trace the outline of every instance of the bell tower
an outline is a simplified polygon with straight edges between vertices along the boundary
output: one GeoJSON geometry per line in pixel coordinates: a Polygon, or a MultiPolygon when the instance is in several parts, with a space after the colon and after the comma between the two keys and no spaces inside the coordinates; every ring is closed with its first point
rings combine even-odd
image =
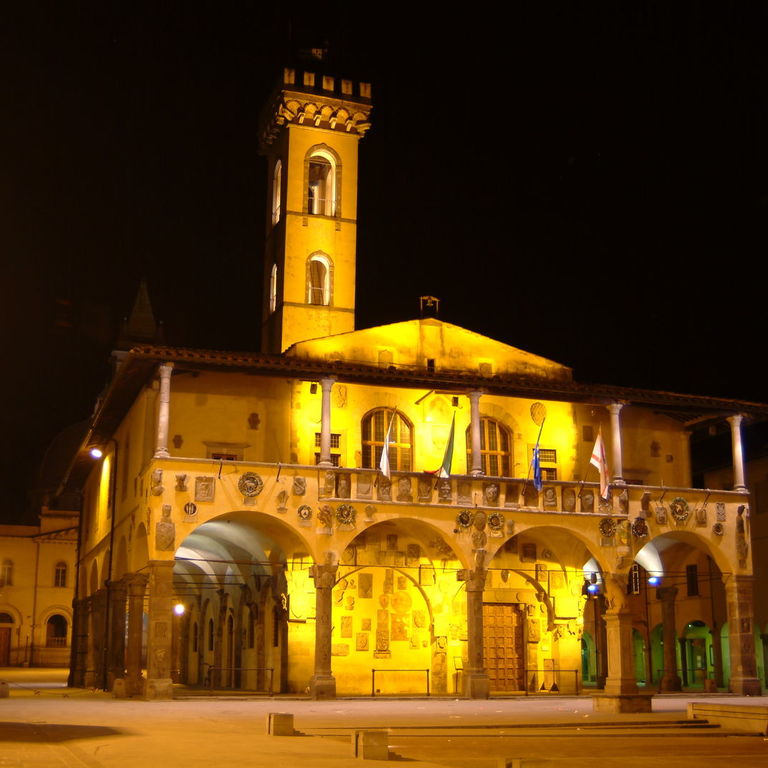
{"type": "Polygon", "coordinates": [[[282,80],[261,119],[261,151],[268,159],[267,233],[264,258],[264,296],[261,341],[262,352],[281,353],[296,342],[354,330],[357,206],[358,142],[370,127],[371,85],[290,68],[284,70],[282,80]]]}

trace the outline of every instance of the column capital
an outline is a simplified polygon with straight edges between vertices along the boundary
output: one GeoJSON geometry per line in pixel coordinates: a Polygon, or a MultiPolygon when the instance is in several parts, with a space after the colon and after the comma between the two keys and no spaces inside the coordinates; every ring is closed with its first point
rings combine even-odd
{"type": "Polygon", "coordinates": [[[657,588],[656,593],[657,599],[664,602],[669,601],[674,601],[678,593],[678,588],[673,586],[669,586],[667,587],[661,587],[657,588]]]}

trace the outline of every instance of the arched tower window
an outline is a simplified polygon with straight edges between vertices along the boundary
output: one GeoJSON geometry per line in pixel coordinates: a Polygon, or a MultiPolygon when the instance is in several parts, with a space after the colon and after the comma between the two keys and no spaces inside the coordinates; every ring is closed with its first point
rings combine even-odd
{"type": "Polygon", "coordinates": [[[68,622],[66,618],[58,613],[49,618],[46,624],[46,647],[66,647],[68,622]]]}
{"type": "Polygon", "coordinates": [[[307,213],[318,215],[337,216],[337,204],[338,174],[337,159],[330,149],[318,147],[310,151],[308,162],[307,185],[307,213]]]}
{"type": "Polygon", "coordinates": [[[282,163],[279,158],[275,164],[273,173],[272,196],[272,226],[276,225],[280,221],[281,215],[282,178],[282,163]]]}
{"type": "Polygon", "coordinates": [[[278,268],[276,263],[272,265],[270,276],[269,293],[269,309],[270,313],[275,313],[277,302],[277,286],[278,268]]]}
{"type": "MultiPolygon", "coordinates": [[[[507,428],[495,419],[484,417],[480,419],[481,454],[483,475],[509,477],[512,464],[511,459],[511,445],[510,434],[507,428]]],[[[472,459],[471,454],[471,426],[466,430],[467,458],[467,466],[471,466],[472,459]]]]}
{"type": "Polygon", "coordinates": [[[307,265],[307,303],[312,305],[327,306],[331,304],[331,286],[330,282],[331,268],[331,263],[329,258],[323,254],[318,253],[310,256],[307,265]]]}
{"type": "Polygon", "coordinates": [[[9,559],[4,559],[0,568],[0,586],[9,586],[13,585],[13,561],[9,559]]]}
{"type": "Polygon", "coordinates": [[[390,422],[392,421],[389,446],[389,461],[391,470],[410,471],[412,464],[412,438],[413,430],[412,425],[401,413],[389,408],[380,408],[367,413],[362,421],[362,466],[368,468],[375,468],[379,467],[381,456],[390,422]]]}
{"type": "Polygon", "coordinates": [[[67,583],[67,564],[62,561],[56,563],[54,573],[54,586],[59,587],[66,587],[67,583]]]}

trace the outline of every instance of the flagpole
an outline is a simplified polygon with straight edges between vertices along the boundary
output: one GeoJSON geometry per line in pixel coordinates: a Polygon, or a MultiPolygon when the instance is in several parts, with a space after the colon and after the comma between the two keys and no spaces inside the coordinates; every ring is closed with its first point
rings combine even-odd
{"type": "MultiPolygon", "coordinates": [[[[546,417],[542,420],[534,449],[534,457],[539,446],[544,424],[546,420],[546,417]]],[[[524,496],[528,481],[530,480],[531,471],[533,464],[533,456],[532,460],[529,464],[528,470],[528,474],[524,483],[522,492],[523,496],[524,496]]]]}

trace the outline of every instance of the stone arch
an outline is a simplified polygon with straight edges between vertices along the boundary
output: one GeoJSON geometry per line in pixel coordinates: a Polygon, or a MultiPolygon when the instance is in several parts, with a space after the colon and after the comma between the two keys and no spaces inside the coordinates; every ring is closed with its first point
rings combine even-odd
{"type": "Polygon", "coordinates": [[[465,615],[456,615],[456,592],[462,586],[456,577],[463,567],[458,554],[449,546],[445,533],[431,523],[411,518],[391,518],[376,523],[351,538],[340,559],[334,596],[333,642],[336,652],[333,664],[340,693],[368,695],[373,682],[380,693],[425,694],[428,670],[432,692],[446,693],[450,690],[449,658],[463,655],[465,642],[459,633],[449,628],[465,624],[465,615]]]}
{"type": "Polygon", "coordinates": [[[732,572],[736,570],[735,565],[721,548],[715,546],[711,538],[702,535],[693,530],[670,530],[649,539],[663,555],[664,550],[668,548],[670,542],[677,542],[686,544],[692,548],[702,551],[712,559],[722,573],[732,572]]]}
{"type": "Polygon", "coordinates": [[[257,510],[234,510],[200,524],[185,536],[175,553],[174,584],[176,592],[196,599],[200,605],[198,651],[193,657],[200,670],[198,677],[203,682],[212,668],[211,683],[219,685],[253,687],[266,691],[270,684],[268,669],[274,674],[276,690],[302,691],[310,674],[305,667],[311,660],[311,655],[289,654],[289,643],[299,644],[307,640],[301,636],[311,627],[306,620],[314,615],[313,590],[308,570],[315,561],[315,553],[303,534],[283,520],[257,510]],[[244,589],[266,603],[258,612],[261,619],[256,629],[263,635],[252,649],[247,646],[240,609],[246,600],[244,589]],[[258,675],[245,674],[242,669],[261,669],[258,675]],[[292,614],[301,607],[303,613],[297,616],[292,614]]]}
{"type": "Polygon", "coordinates": [[[537,692],[541,690],[575,693],[579,690],[583,666],[581,641],[588,602],[584,595],[584,565],[589,562],[597,562],[595,548],[585,536],[565,526],[534,526],[516,529],[515,535],[488,540],[488,567],[483,596],[484,650],[486,667],[492,692],[537,692]]]}

